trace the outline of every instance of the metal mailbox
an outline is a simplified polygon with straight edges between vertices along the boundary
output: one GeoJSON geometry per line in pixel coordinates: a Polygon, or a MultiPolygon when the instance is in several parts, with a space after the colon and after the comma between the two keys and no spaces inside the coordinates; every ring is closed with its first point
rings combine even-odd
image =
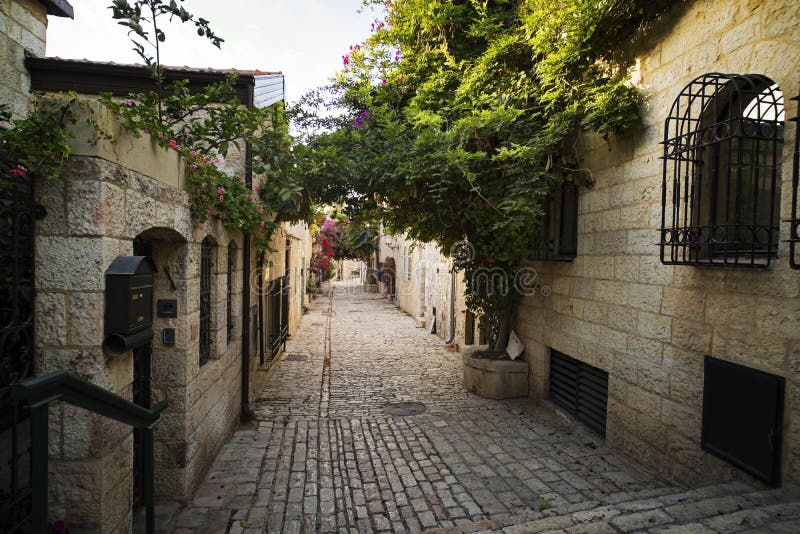
{"type": "Polygon", "coordinates": [[[150,342],[153,335],[152,327],[153,321],[153,275],[156,270],[152,260],[147,256],[118,256],[105,272],[106,287],[105,292],[105,338],[103,344],[103,352],[109,356],[119,355],[150,342]]]}

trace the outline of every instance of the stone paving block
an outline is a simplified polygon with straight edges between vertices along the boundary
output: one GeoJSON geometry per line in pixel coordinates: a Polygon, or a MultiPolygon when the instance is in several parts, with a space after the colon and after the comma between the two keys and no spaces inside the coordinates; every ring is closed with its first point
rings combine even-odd
{"type": "Polygon", "coordinates": [[[380,296],[343,285],[310,303],[310,309],[285,350],[308,355],[303,364],[278,360],[255,404],[255,420],[239,428],[217,457],[188,508],[173,516],[173,527],[199,532],[225,532],[234,511],[249,527],[231,526],[233,531],[283,533],[309,531],[346,533],[434,531],[451,534],[481,531],[597,533],[641,529],[651,530],[728,527],[742,520],[766,522],[762,530],[800,532],[795,521],[800,515],[798,496],[787,491],[765,491],[740,482],[686,491],[666,484],[630,459],[607,448],[595,435],[545,409],[539,409],[526,399],[486,400],[463,390],[461,360],[380,296]],[[409,416],[388,415],[384,406],[400,401],[424,403],[427,412],[409,416]],[[767,519],[762,510],[778,505],[767,519]]]}

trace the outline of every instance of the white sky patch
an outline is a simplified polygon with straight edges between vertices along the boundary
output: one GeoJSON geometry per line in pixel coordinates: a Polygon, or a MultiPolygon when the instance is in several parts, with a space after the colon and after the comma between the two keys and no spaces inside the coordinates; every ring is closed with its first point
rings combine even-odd
{"type": "MultiPolygon", "coordinates": [[[[341,66],[341,56],[347,53],[350,45],[363,41],[370,34],[370,25],[376,14],[368,9],[360,13],[361,0],[187,0],[182,4],[192,14],[209,20],[212,31],[224,40],[219,50],[206,39],[196,35],[194,26],[177,21],[163,25],[167,40],[162,47],[162,64],[200,68],[236,68],[246,70],[281,71],[285,76],[287,101],[295,102],[308,91],[325,84],[341,66]]],[[[121,63],[141,63],[127,36],[127,30],[111,18],[110,0],[69,0],[75,11],[75,20],[48,17],[47,55],[71,59],[83,59],[121,63]]]]}

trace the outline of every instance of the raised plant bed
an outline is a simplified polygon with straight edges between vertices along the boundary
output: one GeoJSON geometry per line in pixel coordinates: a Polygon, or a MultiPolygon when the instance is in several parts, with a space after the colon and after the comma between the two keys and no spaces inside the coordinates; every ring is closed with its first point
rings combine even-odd
{"type": "Polygon", "coordinates": [[[464,350],[462,357],[462,361],[464,365],[464,385],[465,389],[485,398],[500,399],[523,397],[528,396],[528,363],[522,359],[510,360],[507,356],[501,359],[494,359],[490,357],[481,357],[487,350],[486,345],[464,350]]]}

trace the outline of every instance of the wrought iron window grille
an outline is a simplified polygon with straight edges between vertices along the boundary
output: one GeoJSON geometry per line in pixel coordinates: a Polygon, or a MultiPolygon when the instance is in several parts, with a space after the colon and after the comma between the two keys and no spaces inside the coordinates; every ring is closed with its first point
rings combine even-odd
{"type": "Polygon", "coordinates": [[[572,182],[564,181],[552,189],[545,200],[543,222],[539,233],[531,245],[531,259],[538,261],[572,261],[577,254],[578,187],[572,182]]]}
{"type": "Polygon", "coordinates": [[[673,103],[665,123],[663,148],[662,206],[660,257],[663,264],[743,268],[766,268],[777,254],[779,223],[780,160],[783,141],[784,99],[779,86],[765,76],[710,73],[696,78],[683,88],[673,103]]]}
{"type": "Polygon", "coordinates": [[[200,307],[199,330],[199,362],[200,366],[204,365],[208,360],[210,356],[211,336],[211,293],[212,243],[210,237],[206,237],[201,244],[200,281],[200,307]]]}
{"type": "MultiPolygon", "coordinates": [[[[789,245],[790,267],[793,269],[800,269],[800,163],[800,109],[799,107],[798,115],[791,119],[795,124],[795,134],[793,158],[792,181],[791,216],[788,221],[789,225],[789,237],[788,241],[789,245]]],[[[799,95],[792,98],[800,107],[800,93],[799,95]]]]}
{"type": "Polygon", "coordinates": [[[232,243],[228,245],[227,256],[227,270],[226,277],[227,281],[226,296],[226,339],[228,344],[230,344],[233,338],[233,316],[232,293],[233,272],[235,261],[235,249],[232,243]]]}

